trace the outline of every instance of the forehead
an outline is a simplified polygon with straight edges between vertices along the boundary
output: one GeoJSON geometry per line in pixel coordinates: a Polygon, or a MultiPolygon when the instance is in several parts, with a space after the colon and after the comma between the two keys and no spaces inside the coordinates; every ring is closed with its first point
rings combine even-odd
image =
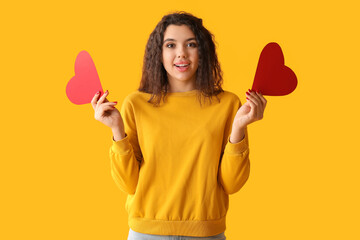
{"type": "Polygon", "coordinates": [[[168,39],[169,38],[177,40],[187,39],[191,38],[195,38],[195,36],[191,29],[186,25],[178,25],[170,24],[166,29],[164,33],[164,40],[168,39]]]}

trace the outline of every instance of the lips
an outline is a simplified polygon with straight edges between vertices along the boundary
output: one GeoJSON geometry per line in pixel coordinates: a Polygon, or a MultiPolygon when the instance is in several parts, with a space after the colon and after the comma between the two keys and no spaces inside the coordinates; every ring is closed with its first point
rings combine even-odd
{"type": "Polygon", "coordinates": [[[190,63],[188,62],[178,62],[174,64],[174,65],[178,71],[182,72],[186,71],[189,67],[190,63]]]}
{"type": "Polygon", "coordinates": [[[173,65],[178,66],[183,66],[181,67],[189,65],[190,63],[186,61],[181,61],[176,63],[173,65]]]}
{"type": "Polygon", "coordinates": [[[175,65],[175,68],[180,72],[184,72],[189,69],[189,65],[191,64],[188,64],[184,65],[175,65]]]}

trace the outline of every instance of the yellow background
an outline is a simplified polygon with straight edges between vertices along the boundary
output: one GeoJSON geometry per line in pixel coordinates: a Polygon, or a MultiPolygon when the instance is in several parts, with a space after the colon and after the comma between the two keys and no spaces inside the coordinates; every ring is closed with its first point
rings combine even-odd
{"type": "Polygon", "coordinates": [[[206,27],[213,33],[218,44],[218,56],[224,72],[224,89],[236,93],[244,103],[246,90],[251,87],[260,52],[267,43],[274,41],[280,44],[285,56],[285,64],[292,68],[298,77],[298,87],[292,94],[281,97],[269,97],[264,119],[249,126],[251,169],[250,179],[241,191],[230,196],[226,235],[229,240],[242,239],[360,239],[359,226],[359,117],[358,94],[360,83],[359,62],[359,7],[356,0],[330,1],[182,1],[23,1],[2,3],[0,8],[1,36],[0,40],[1,108],[1,145],[0,178],[1,187],[0,228],[0,239],[127,239],[128,229],[125,205],[126,195],[119,190],[111,178],[108,153],[111,142],[111,131],[95,119],[91,105],[74,105],[66,97],[65,88],[68,81],[74,74],[74,64],[77,54],[82,50],[88,51],[95,62],[104,90],[110,89],[109,99],[121,103],[124,97],[139,86],[144,49],[149,35],[163,15],[175,10],[184,10],[202,18],[206,27]]]}

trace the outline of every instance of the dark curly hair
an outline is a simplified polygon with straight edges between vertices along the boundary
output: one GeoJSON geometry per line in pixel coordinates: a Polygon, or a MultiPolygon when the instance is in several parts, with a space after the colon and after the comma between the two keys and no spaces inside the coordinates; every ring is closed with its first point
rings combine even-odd
{"type": "Polygon", "coordinates": [[[181,25],[185,25],[189,27],[195,35],[198,46],[198,53],[199,57],[198,68],[196,74],[196,81],[195,86],[199,93],[198,98],[201,105],[201,95],[208,98],[211,103],[212,96],[216,96],[223,91],[222,86],[222,73],[216,52],[214,41],[214,37],[202,24],[202,19],[196,17],[191,14],[182,11],[166,15],[160,21],[150,35],[146,46],[144,58],[141,82],[138,90],[142,92],[151,93],[151,97],[147,102],[153,102],[154,106],[158,106],[163,98],[164,101],[169,88],[169,83],[167,77],[167,73],[162,63],[162,49],[164,34],[167,27],[172,24],[180,26],[181,25]]]}

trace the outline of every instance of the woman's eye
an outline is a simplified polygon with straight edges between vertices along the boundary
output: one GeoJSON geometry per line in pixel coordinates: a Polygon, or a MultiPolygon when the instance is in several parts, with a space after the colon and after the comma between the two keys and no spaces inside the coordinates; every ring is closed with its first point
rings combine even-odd
{"type": "Polygon", "coordinates": [[[187,46],[192,47],[197,47],[197,44],[193,42],[187,44],[189,45],[187,46]]]}
{"type": "Polygon", "coordinates": [[[170,43],[166,45],[167,48],[171,48],[175,46],[174,45],[173,43],[170,43]]]}

